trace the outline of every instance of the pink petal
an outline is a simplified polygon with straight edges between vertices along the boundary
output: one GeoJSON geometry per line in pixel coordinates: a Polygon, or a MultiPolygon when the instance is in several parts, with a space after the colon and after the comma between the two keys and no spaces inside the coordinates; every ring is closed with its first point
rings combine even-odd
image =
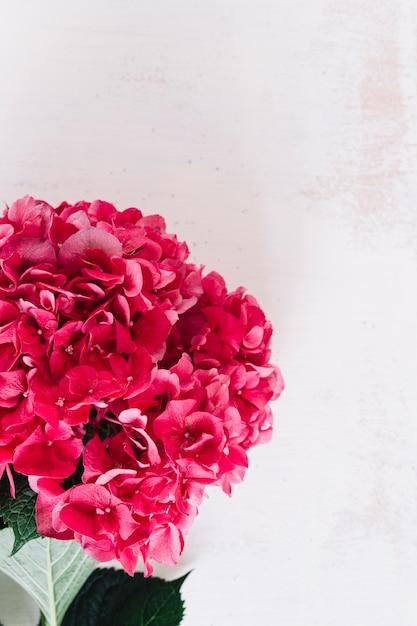
{"type": "Polygon", "coordinates": [[[70,267],[77,265],[79,261],[86,258],[89,251],[101,251],[109,258],[112,256],[122,257],[122,245],[118,239],[113,235],[101,229],[90,226],[79,231],[70,236],[63,244],[59,252],[58,259],[63,266],[70,267]]]}
{"type": "Polygon", "coordinates": [[[14,467],[16,471],[26,475],[48,476],[54,478],[66,478],[74,472],[80,455],[82,451],[82,441],[74,437],[72,429],[68,426],[62,423],[55,429],[48,427],[44,428],[40,426],[17,448],[14,457],[14,467]]]}
{"type": "Polygon", "coordinates": [[[173,523],[169,523],[158,527],[152,532],[149,542],[148,557],[153,559],[160,563],[168,565],[173,565],[177,564],[183,547],[183,536],[173,523]]]}
{"type": "Polygon", "coordinates": [[[0,372],[0,405],[6,407],[14,407],[18,404],[20,395],[26,391],[26,374],[24,370],[15,370],[8,372],[0,372]]]}
{"type": "Polygon", "coordinates": [[[123,286],[126,297],[134,297],[138,295],[141,291],[143,284],[143,279],[141,265],[137,261],[133,259],[134,260],[126,260],[125,277],[123,286]]]}
{"type": "Polygon", "coordinates": [[[244,346],[249,349],[253,349],[259,346],[263,338],[264,331],[262,327],[258,326],[254,326],[244,338],[243,343],[244,346]]]}
{"type": "Polygon", "coordinates": [[[42,264],[55,265],[56,261],[55,251],[51,243],[47,240],[35,238],[23,238],[9,240],[1,252],[1,258],[8,258],[14,253],[18,254],[22,261],[22,265],[19,269],[20,272],[29,267],[42,264]]]}
{"type": "Polygon", "coordinates": [[[10,224],[1,224],[0,227],[0,247],[1,247],[9,240],[12,235],[14,231],[13,226],[10,224]]]}

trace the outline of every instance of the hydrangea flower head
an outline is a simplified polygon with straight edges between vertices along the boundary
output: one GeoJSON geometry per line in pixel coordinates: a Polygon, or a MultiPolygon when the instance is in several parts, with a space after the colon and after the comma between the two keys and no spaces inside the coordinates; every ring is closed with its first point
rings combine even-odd
{"type": "Polygon", "coordinates": [[[36,511],[38,530],[42,535],[64,540],[74,539],[97,561],[117,559],[131,575],[141,558],[148,576],[152,571],[151,560],[171,565],[176,564],[184,545],[184,536],[197,513],[207,485],[219,485],[230,495],[232,484],[243,479],[248,464],[247,449],[269,440],[272,433],[272,414],[268,403],[279,396],[284,386],[279,369],[270,362],[271,326],[254,297],[241,288],[229,293],[221,276],[214,272],[204,274],[202,268],[188,262],[188,247],[166,232],[164,220],[159,215],[145,216],[135,207],[120,212],[104,201],[63,203],[56,208],[27,196],[9,206],[0,220],[0,473],[6,472],[14,489],[11,469],[27,476],[32,489],[37,493],[36,511]]]}

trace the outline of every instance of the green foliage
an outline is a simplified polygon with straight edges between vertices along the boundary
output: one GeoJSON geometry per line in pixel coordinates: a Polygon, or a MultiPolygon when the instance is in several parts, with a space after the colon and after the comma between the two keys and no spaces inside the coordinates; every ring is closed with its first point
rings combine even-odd
{"type": "Polygon", "coordinates": [[[10,557],[10,553],[14,538],[12,529],[5,529],[0,531],[0,569],[24,588],[32,597],[44,616],[43,624],[59,626],[70,604],[97,565],[95,561],[88,556],[77,542],[73,540],[65,541],[41,537],[33,540],[22,547],[18,552],[10,557]]]}
{"type": "Polygon", "coordinates": [[[35,506],[37,494],[29,487],[27,476],[13,472],[16,491],[16,497],[12,498],[10,494],[10,487],[8,478],[5,472],[0,482],[0,513],[2,520],[1,528],[10,527],[14,533],[14,543],[12,548],[11,555],[15,554],[29,541],[39,536],[37,530],[35,512],[35,506]]]}
{"type": "Polygon", "coordinates": [[[174,581],[167,581],[157,578],[144,578],[142,574],[137,573],[132,577],[128,575],[124,571],[112,569],[97,569],[90,576],[67,611],[62,626],[177,626],[181,623],[184,613],[184,604],[179,591],[188,574],[174,581]]]}

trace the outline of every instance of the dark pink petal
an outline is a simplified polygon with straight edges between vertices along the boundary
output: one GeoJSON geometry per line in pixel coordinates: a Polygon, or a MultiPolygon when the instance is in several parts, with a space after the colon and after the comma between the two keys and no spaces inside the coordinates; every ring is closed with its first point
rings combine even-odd
{"type": "Polygon", "coordinates": [[[116,559],[118,555],[114,537],[109,534],[101,534],[99,539],[93,539],[78,533],[74,533],[74,538],[79,542],[83,549],[90,557],[99,562],[107,562],[116,559]]]}
{"type": "Polygon", "coordinates": [[[116,348],[114,352],[118,355],[125,354],[133,354],[137,348],[137,344],[132,340],[129,325],[123,324],[116,320],[114,324],[116,333],[116,348]]]}
{"type": "Polygon", "coordinates": [[[42,371],[37,370],[35,375],[31,383],[31,390],[33,394],[33,408],[37,415],[41,417],[51,426],[57,428],[60,422],[64,422],[70,426],[74,426],[88,422],[90,408],[87,404],[74,408],[74,398],[68,394],[68,389],[65,383],[66,381],[62,380],[58,383],[52,381],[46,378],[42,371]]]}
{"type": "Polygon", "coordinates": [[[47,240],[36,238],[21,238],[17,239],[12,239],[7,242],[0,254],[0,258],[7,259],[16,253],[20,258],[19,269],[21,273],[28,268],[37,265],[50,265],[55,266],[56,262],[56,256],[55,251],[51,243],[47,240]]]}
{"type": "Polygon", "coordinates": [[[126,399],[130,399],[139,394],[147,390],[150,386],[154,376],[156,369],[148,352],[138,347],[129,358],[127,362],[118,354],[111,355],[109,360],[112,368],[115,373],[115,377],[124,388],[123,397],[126,399]]]}
{"type": "Polygon", "coordinates": [[[4,445],[3,446],[3,441],[0,445],[0,464],[3,468],[4,470],[4,466],[13,462],[13,452],[12,447],[4,445]]]}
{"type": "Polygon", "coordinates": [[[123,426],[130,445],[125,444],[125,448],[127,452],[131,449],[132,458],[137,461],[140,467],[144,467],[158,465],[161,461],[157,446],[146,430],[147,422],[147,417],[141,414],[138,409],[129,409],[121,412],[119,416],[119,421],[123,426]]]}
{"type": "Polygon", "coordinates": [[[23,314],[17,328],[17,334],[20,340],[22,353],[26,353],[35,358],[43,356],[48,348],[58,324],[54,314],[48,311],[31,307],[28,312],[23,314]]]}
{"type": "Polygon", "coordinates": [[[17,434],[26,438],[27,434],[26,428],[28,428],[30,423],[31,428],[29,432],[39,424],[39,418],[34,414],[33,403],[33,395],[30,390],[30,383],[35,369],[31,369],[26,375],[26,384],[29,388],[24,391],[19,397],[19,400],[14,409],[7,409],[6,413],[1,419],[1,423],[7,431],[17,434]]]}
{"type": "Polygon", "coordinates": [[[10,343],[2,343],[0,335],[0,370],[5,371],[10,370],[15,364],[20,355],[14,344],[10,343]]]}
{"type": "Polygon", "coordinates": [[[0,224],[0,247],[4,246],[13,234],[14,233],[14,229],[12,225],[10,224],[0,224]]]}
{"type": "Polygon", "coordinates": [[[30,237],[40,237],[44,238],[47,234],[52,218],[52,207],[42,201],[36,200],[29,196],[25,196],[12,204],[7,211],[7,217],[15,226],[16,230],[21,236],[30,237]]]}
{"type": "Polygon", "coordinates": [[[135,259],[131,260],[126,260],[125,271],[125,277],[123,287],[124,292],[127,297],[133,297],[138,295],[141,291],[143,284],[143,278],[141,266],[135,259]]]}
{"type": "Polygon", "coordinates": [[[102,289],[107,290],[115,286],[123,283],[124,277],[122,273],[111,272],[112,270],[117,268],[111,267],[106,263],[107,267],[109,271],[104,272],[98,261],[95,263],[84,261],[81,274],[91,281],[96,281],[102,285],[102,289]]]}
{"type": "MultiPolygon", "coordinates": [[[[55,483],[57,488],[54,495],[46,490],[41,489],[36,500],[36,514],[37,530],[42,536],[65,540],[70,540],[74,538],[74,532],[70,529],[67,528],[58,530],[53,526],[54,512],[66,497],[66,492],[55,483]]],[[[44,481],[48,479],[40,479],[44,481]]]]}
{"type": "MultiPolygon", "coordinates": [[[[0,293],[7,296],[15,293],[21,276],[20,268],[21,266],[21,258],[17,253],[13,253],[11,256],[0,262],[0,293]]],[[[0,253],[0,258],[1,260],[1,251],[0,253]]]]}
{"type": "Polygon", "coordinates": [[[166,228],[166,224],[164,218],[157,214],[153,214],[155,215],[150,215],[144,216],[138,221],[138,225],[158,230],[164,232],[166,228]]]}
{"type": "Polygon", "coordinates": [[[123,229],[136,224],[143,216],[142,212],[138,209],[134,207],[130,207],[120,212],[117,212],[115,219],[116,226],[121,226],[123,229]]]}
{"type": "MultiPolygon", "coordinates": [[[[60,513],[60,520],[73,531],[85,536],[93,538],[99,538],[100,533],[97,527],[96,518],[96,510],[90,506],[92,505],[82,503],[75,507],[72,503],[64,505],[60,513]]],[[[90,486],[96,488],[95,484],[90,486]]],[[[102,513],[104,516],[104,508],[102,513]]]]}
{"type": "MultiPolygon", "coordinates": [[[[124,254],[128,256],[135,254],[139,250],[146,244],[147,240],[146,234],[143,228],[132,225],[125,227],[119,227],[115,229],[115,234],[122,244],[124,254]]],[[[117,218],[115,223],[118,223],[117,218]]],[[[118,217],[121,215],[119,212],[118,217]]]]}
{"type": "MultiPolygon", "coordinates": [[[[19,310],[15,304],[4,300],[0,300],[0,327],[4,327],[14,321],[19,317],[19,310]]],[[[1,333],[5,332],[1,328],[1,333]]],[[[8,341],[12,338],[10,337],[6,340],[8,341]]]]}
{"type": "Polygon", "coordinates": [[[233,470],[229,470],[226,474],[223,474],[215,484],[220,486],[225,493],[230,496],[232,495],[232,484],[236,484],[241,482],[244,478],[245,474],[245,468],[241,466],[236,466],[233,470]]]}
{"type": "Polygon", "coordinates": [[[111,309],[116,319],[122,324],[127,327],[127,331],[129,326],[131,319],[131,314],[129,305],[128,301],[125,297],[120,294],[116,294],[111,304],[111,309]]]}
{"type": "Polygon", "coordinates": [[[59,423],[63,418],[68,409],[65,406],[65,399],[60,396],[59,392],[59,388],[57,384],[51,384],[50,381],[46,381],[40,371],[38,370],[32,382],[31,386],[34,396],[33,405],[37,415],[43,418],[49,424],[53,427],[58,427],[59,423]]]}
{"type": "Polygon", "coordinates": [[[82,325],[82,321],[68,321],[54,333],[53,340],[53,350],[50,356],[50,366],[52,375],[56,378],[60,378],[67,370],[73,367],[77,364],[80,357],[81,346],[85,340],[81,332],[82,325]]]}
{"type": "Polygon", "coordinates": [[[67,224],[71,224],[75,226],[79,230],[87,228],[91,226],[90,220],[84,210],[79,210],[74,212],[69,215],[66,221],[67,224]]]}
{"type": "Polygon", "coordinates": [[[189,457],[195,459],[204,464],[210,465],[218,460],[225,443],[225,438],[221,419],[208,412],[192,411],[193,401],[189,400],[182,401],[178,400],[169,402],[165,411],[155,419],[153,426],[156,437],[162,440],[167,454],[173,460],[183,457],[189,457]]]}
{"type": "Polygon", "coordinates": [[[219,307],[204,307],[204,313],[208,320],[211,329],[218,334],[219,338],[230,346],[233,350],[237,352],[244,337],[246,332],[245,325],[238,319],[234,316],[228,313],[219,307]]]}
{"type": "Polygon", "coordinates": [[[14,456],[14,469],[23,474],[30,475],[47,476],[59,479],[68,477],[74,472],[80,455],[82,451],[82,441],[74,436],[72,428],[61,423],[56,429],[48,426],[39,426],[17,449],[14,456]]]}
{"type": "Polygon", "coordinates": [[[68,504],[64,505],[60,513],[61,520],[70,528],[76,532],[91,538],[100,539],[100,536],[109,533],[116,534],[125,539],[134,531],[137,525],[131,516],[128,507],[118,498],[112,495],[106,487],[90,483],[88,484],[75,486],[71,491],[68,504]]]}
{"type": "Polygon", "coordinates": [[[85,469],[83,477],[86,482],[93,480],[112,469],[114,465],[108,453],[104,444],[96,434],[86,444],[83,456],[83,460],[85,469]]]}
{"type": "Polygon", "coordinates": [[[101,221],[105,222],[109,225],[116,217],[118,212],[116,208],[112,204],[102,200],[94,200],[88,208],[88,215],[92,220],[97,222],[101,221]]]}
{"type": "Polygon", "coordinates": [[[165,341],[171,329],[171,324],[164,312],[158,306],[142,315],[134,323],[132,327],[135,342],[142,348],[149,351],[151,355],[160,355],[164,350],[165,341]]]}
{"type": "Polygon", "coordinates": [[[77,227],[73,224],[66,222],[58,215],[54,214],[51,226],[49,232],[49,236],[50,240],[54,245],[58,247],[62,245],[67,239],[77,231],[77,227]]]}
{"type": "Polygon", "coordinates": [[[202,283],[207,300],[210,305],[222,305],[225,299],[227,292],[224,279],[217,272],[211,272],[202,279],[202,283]]]}
{"type": "Polygon", "coordinates": [[[16,407],[20,400],[20,396],[27,390],[26,375],[26,371],[19,369],[8,372],[0,372],[0,406],[7,407],[16,407]]]}
{"type": "Polygon", "coordinates": [[[66,372],[65,378],[68,382],[68,397],[71,397],[73,402],[84,398],[89,395],[92,396],[95,388],[98,382],[98,375],[96,371],[93,367],[82,365],[73,368],[66,372]]]}

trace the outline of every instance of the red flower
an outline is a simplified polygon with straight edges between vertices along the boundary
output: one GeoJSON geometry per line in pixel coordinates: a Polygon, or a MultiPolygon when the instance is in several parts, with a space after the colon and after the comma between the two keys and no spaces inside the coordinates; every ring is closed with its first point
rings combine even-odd
{"type": "Polygon", "coordinates": [[[38,475],[56,478],[66,478],[74,472],[82,450],[82,441],[76,437],[71,427],[61,422],[56,429],[47,424],[40,426],[16,449],[13,460],[15,470],[25,475],[38,475]]]}
{"type": "Polygon", "coordinates": [[[15,234],[19,234],[19,237],[46,238],[53,214],[53,208],[42,201],[38,201],[29,196],[26,196],[14,202],[6,211],[6,217],[14,229],[15,234]]]}
{"type": "Polygon", "coordinates": [[[269,362],[272,327],[254,298],[241,287],[229,294],[224,279],[214,271],[204,276],[203,268],[188,262],[188,247],[167,231],[161,215],[144,216],[136,207],[120,212],[106,201],[63,203],[55,209],[46,203],[27,196],[9,206],[0,221],[0,474],[9,476],[11,494],[15,496],[12,469],[28,476],[30,485],[37,494],[36,513],[39,533],[64,540],[75,539],[91,557],[103,562],[116,558],[131,575],[140,556],[148,576],[154,560],[170,565],[176,564],[184,545],[183,536],[192,523],[209,484],[220,485],[229,495],[233,484],[243,479],[248,463],[247,448],[269,440],[272,433],[272,414],[268,402],[278,397],[283,388],[281,373],[269,362]]]}
{"type": "Polygon", "coordinates": [[[26,353],[35,359],[43,356],[49,348],[53,335],[57,329],[58,323],[54,314],[49,311],[33,307],[25,307],[26,312],[22,313],[20,321],[17,327],[17,335],[19,339],[22,353],[26,353]]]}
{"type": "Polygon", "coordinates": [[[157,437],[162,440],[166,452],[172,461],[185,457],[192,458],[205,465],[211,465],[219,459],[221,450],[226,442],[221,419],[207,412],[193,410],[197,403],[193,400],[173,400],[168,405],[166,409],[153,423],[153,428],[157,437]]]}
{"type": "Polygon", "coordinates": [[[130,513],[128,508],[122,501],[115,497],[103,486],[91,484],[74,486],[69,493],[66,504],[61,508],[60,517],[64,524],[80,535],[96,539],[111,537],[118,534],[123,539],[127,539],[136,528],[136,524],[130,513]]]}

